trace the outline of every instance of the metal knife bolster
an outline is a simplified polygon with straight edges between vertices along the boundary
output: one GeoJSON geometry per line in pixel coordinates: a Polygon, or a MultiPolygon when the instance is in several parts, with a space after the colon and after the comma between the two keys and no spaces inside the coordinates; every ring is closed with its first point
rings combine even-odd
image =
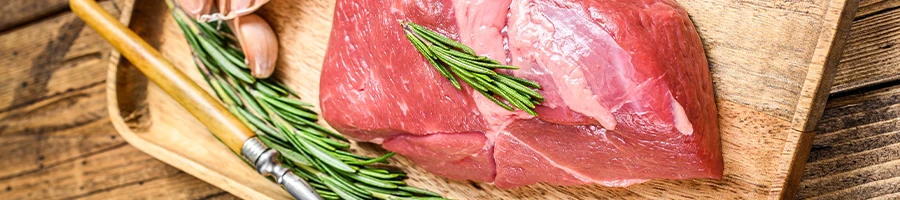
{"type": "Polygon", "coordinates": [[[276,182],[284,186],[285,188],[294,198],[302,200],[320,200],[322,199],[306,181],[294,174],[287,168],[283,167],[279,161],[277,160],[279,153],[273,149],[271,149],[264,144],[256,137],[252,137],[244,142],[242,149],[243,156],[251,162],[256,168],[259,173],[265,176],[275,176],[276,182]]]}

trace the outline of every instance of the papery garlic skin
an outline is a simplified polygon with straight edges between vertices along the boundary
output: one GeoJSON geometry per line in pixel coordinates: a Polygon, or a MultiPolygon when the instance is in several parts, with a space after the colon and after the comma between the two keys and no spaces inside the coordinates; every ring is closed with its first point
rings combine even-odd
{"type": "Polygon", "coordinates": [[[276,35],[270,25],[263,19],[257,15],[251,13],[234,18],[231,25],[245,55],[247,67],[251,70],[251,74],[256,78],[267,78],[273,74],[278,55],[278,44],[276,35]]]}
{"type": "Polygon", "coordinates": [[[182,9],[184,11],[191,17],[199,20],[202,16],[210,14],[214,0],[177,0],[177,2],[182,9]]]}
{"type": "Polygon", "coordinates": [[[259,9],[260,7],[269,2],[269,0],[217,0],[218,7],[218,11],[223,14],[225,19],[231,19],[252,13],[259,9]]]}

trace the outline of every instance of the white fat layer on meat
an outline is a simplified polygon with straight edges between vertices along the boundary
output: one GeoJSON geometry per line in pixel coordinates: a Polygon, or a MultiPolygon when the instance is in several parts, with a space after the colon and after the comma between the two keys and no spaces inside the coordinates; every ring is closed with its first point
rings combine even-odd
{"type": "MultiPolygon", "coordinates": [[[[511,10],[516,17],[510,23],[516,27],[510,31],[510,35],[515,35],[518,44],[516,48],[535,48],[531,51],[523,51],[529,55],[517,55],[524,58],[533,60],[546,68],[547,72],[552,76],[554,85],[558,88],[558,92],[565,105],[574,111],[597,120],[606,129],[615,130],[617,123],[610,109],[601,104],[599,98],[588,83],[584,69],[592,66],[583,66],[573,56],[590,51],[594,51],[598,48],[610,54],[617,54],[611,58],[625,58],[616,60],[610,60],[608,64],[619,65],[630,65],[630,55],[617,45],[602,46],[587,48],[564,44],[557,41],[556,37],[570,37],[570,32],[557,32],[556,26],[543,13],[543,8],[530,1],[523,0],[514,2],[511,10]]],[[[597,36],[590,39],[606,40],[605,44],[616,44],[605,31],[596,31],[597,36]]]]}
{"type": "MultiPolygon", "coordinates": [[[[516,5],[511,5],[513,0],[454,0],[455,15],[459,28],[460,41],[474,50],[479,54],[501,61],[509,61],[502,31],[506,29],[508,13],[494,12],[499,7],[509,8],[519,16],[524,16],[508,22],[518,27],[516,33],[521,43],[533,44],[537,51],[530,51],[529,55],[520,55],[533,59],[547,68],[565,104],[574,111],[597,120],[605,129],[614,130],[617,124],[616,120],[609,108],[603,106],[588,84],[583,68],[588,66],[582,66],[566,56],[562,44],[558,44],[554,39],[555,29],[553,23],[542,14],[540,7],[532,5],[531,1],[516,1],[516,5]]],[[[497,105],[477,92],[470,92],[478,109],[490,128],[495,130],[515,119],[528,119],[534,117],[522,111],[508,111],[497,105]]],[[[624,60],[610,61],[610,64],[630,65],[629,56],[620,46],[611,45],[605,48],[609,53],[618,54],[624,60]]],[[[608,40],[606,44],[616,44],[605,31],[598,31],[597,34],[606,34],[597,39],[608,40]]]]}
{"type": "Polygon", "coordinates": [[[594,180],[595,183],[605,186],[610,187],[624,187],[649,181],[649,179],[621,179],[621,180],[601,181],[594,180]]]}
{"type": "Polygon", "coordinates": [[[694,131],[692,124],[685,111],[682,105],[673,97],[672,97],[671,101],[674,118],[674,122],[676,129],[684,135],[692,135],[694,131]]]}

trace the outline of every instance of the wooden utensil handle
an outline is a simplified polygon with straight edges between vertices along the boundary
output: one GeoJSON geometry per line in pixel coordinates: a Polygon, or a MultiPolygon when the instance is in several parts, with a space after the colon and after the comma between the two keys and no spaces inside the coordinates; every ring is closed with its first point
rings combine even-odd
{"type": "Polygon", "coordinates": [[[160,53],[115,18],[109,14],[94,0],[70,0],[71,10],[110,43],[137,68],[184,107],[226,145],[239,155],[242,155],[242,148],[244,141],[256,135],[243,124],[215,99],[164,58],[160,53]]]}

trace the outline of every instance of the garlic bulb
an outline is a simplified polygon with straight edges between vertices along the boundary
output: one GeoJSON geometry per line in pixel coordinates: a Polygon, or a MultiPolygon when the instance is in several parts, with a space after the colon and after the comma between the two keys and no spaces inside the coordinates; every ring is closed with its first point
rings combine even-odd
{"type": "Polygon", "coordinates": [[[179,6],[191,17],[198,20],[201,16],[205,15],[210,14],[211,9],[214,2],[213,0],[177,0],[179,6]]]}
{"type": "Polygon", "coordinates": [[[273,73],[278,55],[278,45],[277,38],[273,30],[266,21],[257,15],[251,13],[236,17],[231,21],[230,25],[236,36],[246,58],[247,67],[251,70],[252,75],[257,78],[267,78],[273,73]]]}

